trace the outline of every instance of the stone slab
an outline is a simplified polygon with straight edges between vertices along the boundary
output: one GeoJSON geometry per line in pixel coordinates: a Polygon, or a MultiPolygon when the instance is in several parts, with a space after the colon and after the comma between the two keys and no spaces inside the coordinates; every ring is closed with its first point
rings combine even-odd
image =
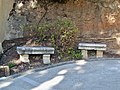
{"type": "Polygon", "coordinates": [[[17,47],[17,50],[18,54],[54,54],[54,51],[55,49],[51,47],[43,47],[39,46],[41,47],[37,46],[33,46],[29,47],[24,46],[20,47],[17,47]]]}
{"type": "Polygon", "coordinates": [[[94,43],[79,43],[78,48],[79,49],[92,50],[100,50],[105,51],[106,49],[106,44],[102,44],[94,43]]]}

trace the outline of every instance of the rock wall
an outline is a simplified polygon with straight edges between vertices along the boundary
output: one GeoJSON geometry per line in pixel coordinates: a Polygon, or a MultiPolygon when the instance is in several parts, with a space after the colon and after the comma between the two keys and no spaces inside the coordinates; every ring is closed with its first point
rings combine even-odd
{"type": "Polygon", "coordinates": [[[79,41],[82,42],[95,42],[106,43],[108,47],[107,50],[107,51],[111,53],[120,54],[120,26],[120,2],[119,0],[76,0],[74,3],[69,1],[69,2],[65,4],[51,3],[53,4],[49,3],[47,6],[47,9],[46,9],[43,4],[43,8],[41,4],[36,7],[36,0],[32,0],[29,2],[24,2],[26,3],[20,2],[18,2],[16,8],[16,13],[12,16],[10,17],[9,21],[9,25],[10,29],[8,33],[11,37],[11,38],[20,37],[22,34],[22,27],[27,24],[35,24],[39,23],[48,22],[53,23],[51,22],[58,18],[66,18],[70,19],[76,24],[79,29],[79,41]],[[13,34],[9,33],[11,32],[15,32],[13,34]]]}
{"type": "Polygon", "coordinates": [[[2,41],[4,41],[6,38],[6,34],[5,36],[6,32],[7,31],[9,30],[7,22],[7,19],[9,15],[9,13],[12,8],[12,7],[14,0],[0,0],[0,54],[2,51],[2,43],[1,45],[2,41]]]}

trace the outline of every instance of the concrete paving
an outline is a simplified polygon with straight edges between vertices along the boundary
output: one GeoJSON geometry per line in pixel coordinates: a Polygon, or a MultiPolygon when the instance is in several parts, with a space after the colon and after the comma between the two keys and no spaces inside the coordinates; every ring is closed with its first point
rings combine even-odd
{"type": "Polygon", "coordinates": [[[68,64],[51,68],[45,70],[34,72],[28,72],[28,73],[16,78],[12,79],[10,78],[6,80],[2,81],[0,81],[0,90],[120,90],[120,62],[119,60],[115,60],[97,61],[92,61],[90,62],[82,60],[80,61],[75,62],[77,63],[68,64]]]}

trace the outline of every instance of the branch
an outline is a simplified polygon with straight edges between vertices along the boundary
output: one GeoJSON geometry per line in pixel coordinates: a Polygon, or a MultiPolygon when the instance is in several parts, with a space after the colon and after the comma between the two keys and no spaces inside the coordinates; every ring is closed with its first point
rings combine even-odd
{"type": "Polygon", "coordinates": [[[39,27],[39,25],[42,20],[46,15],[47,14],[47,10],[46,8],[45,12],[37,24],[37,30],[39,27]]]}
{"type": "Polygon", "coordinates": [[[0,61],[2,59],[4,55],[6,55],[7,52],[14,47],[22,45],[26,43],[27,42],[23,43],[22,43],[14,45],[8,48],[7,50],[3,51],[3,52],[0,56],[0,61]]]}

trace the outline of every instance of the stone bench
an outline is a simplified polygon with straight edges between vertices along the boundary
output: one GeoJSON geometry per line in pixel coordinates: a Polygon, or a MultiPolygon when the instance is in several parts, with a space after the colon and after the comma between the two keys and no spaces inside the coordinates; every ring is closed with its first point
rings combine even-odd
{"type": "Polygon", "coordinates": [[[103,51],[107,50],[106,49],[106,44],[92,43],[79,43],[78,49],[82,49],[81,50],[83,57],[83,58],[87,59],[88,57],[88,52],[91,50],[96,51],[96,57],[95,55],[96,58],[103,57],[103,51]]]}
{"type": "Polygon", "coordinates": [[[50,64],[50,55],[55,53],[54,52],[55,49],[51,47],[43,47],[39,46],[41,47],[36,46],[26,47],[27,46],[23,46],[21,47],[17,47],[17,51],[20,56],[20,60],[23,62],[29,62],[27,63],[31,62],[29,60],[29,54],[42,54],[43,56],[43,63],[46,64],[50,64]]]}

